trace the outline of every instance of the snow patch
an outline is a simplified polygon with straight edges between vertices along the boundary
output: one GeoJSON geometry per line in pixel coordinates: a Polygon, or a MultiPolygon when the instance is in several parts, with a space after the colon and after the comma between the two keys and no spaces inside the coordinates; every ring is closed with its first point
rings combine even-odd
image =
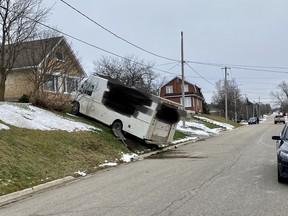
{"type": "Polygon", "coordinates": [[[104,167],[111,166],[109,167],[116,166],[117,166],[117,163],[115,162],[105,162],[107,163],[100,164],[99,167],[104,167]]]}
{"type": "MultiPolygon", "coordinates": [[[[84,123],[74,121],[74,120],[62,117],[52,112],[41,109],[28,104],[6,103],[0,103],[0,120],[6,124],[13,125],[20,128],[25,128],[39,130],[64,130],[69,132],[78,131],[83,131],[96,130],[101,131],[101,129],[95,127],[84,123]]],[[[0,129],[10,129],[7,125],[0,124],[0,129]]]]}
{"type": "Polygon", "coordinates": [[[194,117],[209,123],[211,123],[219,126],[222,127],[226,128],[228,130],[233,130],[234,128],[234,126],[229,124],[216,121],[212,120],[211,119],[200,116],[194,116],[194,117]]]}
{"type": "Polygon", "coordinates": [[[84,176],[88,175],[86,173],[81,171],[78,171],[74,173],[84,177],[84,176]]]}
{"type": "Polygon", "coordinates": [[[132,154],[126,154],[122,153],[122,155],[121,159],[123,162],[127,162],[127,163],[132,161],[133,159],[134,158],[138,156],[138,155],[134,153],[132,154]]]}

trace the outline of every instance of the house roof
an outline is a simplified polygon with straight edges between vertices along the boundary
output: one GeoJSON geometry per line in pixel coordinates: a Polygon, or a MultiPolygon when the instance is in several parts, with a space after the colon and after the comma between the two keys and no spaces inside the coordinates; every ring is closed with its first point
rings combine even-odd
{"type": "MultiPolygon", "coordinates": [[[[178,77],[180,76],[175,76],[174,78],[170,80],[165,84],[161,87],[161,88],[165,86],[169,83],[176,79],[178,79],[182,81],[182,78],[178,77]]],[[[184,79],[185,83],[187,83],[191,85],[196,86],[196,85],[189,82],[184,79]]],[[[202,88],[196,87],[200,89],[202,88]]]]}
{"type": "Polygon", "coordinates": [[[38,40],[23,42],[20,46],[20,50],[19,54],[18,54],[14,64],[14,68],[21,68],[37,66],[41,63],[46,56],[47,55],[52,52],[53,49],[59,44],[62,39],[62,37],[53,37],[55,38],[50,38],[38,40]]]}
{"type": "Polygon", "coordinates": [[[20,45],[19,54],[18,54],[14,64],[14,69],[19,69],[23,68],[36,67],[40,66],[44,59],[48,57],[56,48],[60,43],[64,42],[64,45],[68,47],[70,49],[73,56],[81,73],[85,76],[86,76],[86,74],[78,60],[71,49],[69,45],[66,41],[64,37],[60,36],[61,37],[55,37],[38,40],[28,41],[24,42],[20,45]]]}
{"type": "MultiPolygon", "coordinates": [[[[201,91],[201,88],[199,87],[195,84],[193,84],[185,80],[184,79],[185,83],[186,83],[193,86],[195,90],[195,93],[203,98],[203,95],[201,91]]],[[[182,81],[182,78],[178,77],[180,76],[175,76],[175,77],[162,86],[161,89],[167,85],[172,82],[176,79],[178,79],[182,81]]]]}

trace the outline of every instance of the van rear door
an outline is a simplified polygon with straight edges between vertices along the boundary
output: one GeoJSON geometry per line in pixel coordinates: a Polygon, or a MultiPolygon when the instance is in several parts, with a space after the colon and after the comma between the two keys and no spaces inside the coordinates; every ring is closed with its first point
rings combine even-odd
{"type": "Polygon", "coordinates": [[[151,141],[155,144],[161,143],[162,144],[166,144],[170,141],[168,139],[169,137],[172,125],[159,121],[155,119],[154,119],[152,124],[151,131],[151,138],[150,136],[151,141]]]}

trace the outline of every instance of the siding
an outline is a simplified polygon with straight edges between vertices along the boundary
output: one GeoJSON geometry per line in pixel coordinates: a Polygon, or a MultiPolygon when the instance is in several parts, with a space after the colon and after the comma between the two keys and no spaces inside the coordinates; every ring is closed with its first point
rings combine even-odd
{"type": "Polygon", "coordinates": [[[12,71],[12,72],[8,74],[6,82],[5,95],[5,99],[8,100],[12,100],[20,97],[24,94],[25,94],[29,95],[33,88],[33,86],[31,82],[30,82],[25,74],[25,73],[29,73],[29,71],[18,70],[20,71],[12,71]]]}

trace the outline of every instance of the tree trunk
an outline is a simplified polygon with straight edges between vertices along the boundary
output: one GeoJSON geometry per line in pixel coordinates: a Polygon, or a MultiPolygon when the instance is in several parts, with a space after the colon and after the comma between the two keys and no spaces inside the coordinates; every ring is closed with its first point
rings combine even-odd
{"type": "Polygon", "coordinates": [[[4,101],[5,89],[5,80],[7,80],[2,77],[1,76],[0,74],[0,101],[4,101]]]}

